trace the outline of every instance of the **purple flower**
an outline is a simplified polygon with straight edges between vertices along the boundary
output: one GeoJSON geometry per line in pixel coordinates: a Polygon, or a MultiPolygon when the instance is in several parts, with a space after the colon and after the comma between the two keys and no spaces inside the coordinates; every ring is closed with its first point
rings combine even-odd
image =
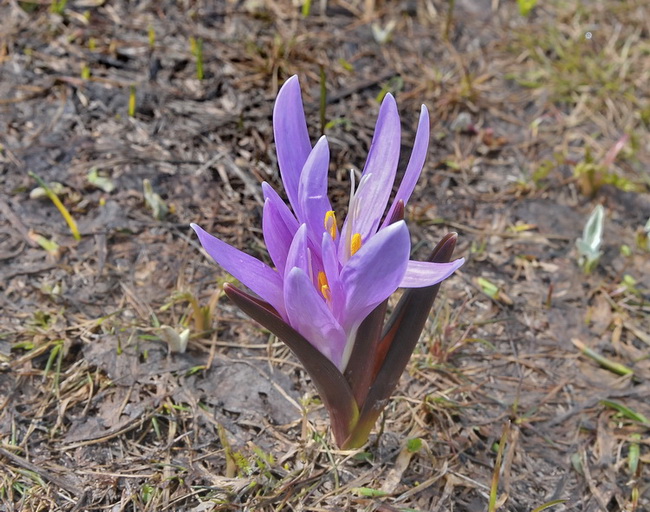
{"type": "Polygon", "coordinates": [[[378,403],[386,401],[404,367],[426,320],[430,304],[423,315],[421,306],[408,301],[410,309],[418,312],[415,342],[411,326],[403,327],[404,307],[399,306],[381,333],[387,300],[398,288],[424,289],[432,304],[438,284],[462,265],[463,258],[449,262],[456,238],[451,234],[437,247],[431,262],[410,261],[410,235],[403,218],[404,208],[420,175],[428,149],[429,121],[426,106],[422,108],[413,150],[404,176],[391,205],[386,212],[398,165],[400,146],[400,122],[395,99],[389,93],[382,103],[368,157],[358,185],[353,181],[347,216],[340,226],[327,195],[329,149],[326,137],[321,137],[312,149],[307,129],[298,78],[294,76],[283,85],[276,100],[273,121],[279,168],[290,208],[268,184],[264,183],[263,234],[274,268],[236,249],[192,224],[204,248],[216,262],[262,299],[256,298],[230,286],[225,291],[245,311],[280,337],[293,349],[312,377],[330,411],[337,441],[342,447],[363,444],[373,423],[378,403]],[[384,385],[365,419],[363,413],[391,347],[406,336],[411,347],[401,368],[403,356],[398,356],[399,364],[391,364],[388,397],[384,385]],[[362,422],[362,433],[353,433],[362,422]]]}

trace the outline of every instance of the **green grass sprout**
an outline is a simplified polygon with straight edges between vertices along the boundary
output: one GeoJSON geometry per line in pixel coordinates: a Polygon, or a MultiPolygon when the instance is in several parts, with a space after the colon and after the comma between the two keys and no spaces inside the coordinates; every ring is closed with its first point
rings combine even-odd
{"type": "Polygon", "coordinates": [[[399,76],[394,76],[381,86],[382,88],[374,100],[378,103],[381,103],[385,97],[389,92],[396,93],[400,91],[404,88],[404,80],[399,76]]]}
{"type": "Polygon", "coordinates": [[[196,58],[196,76],[198,80],[203,80],[204,76],[203,44],[203,40],[199,38],[190,37],[190,47],[192,55],[196,58]]]}
{"type": "Polygon", "coordinates": [[[488,506],[488,512],[495,512],[497,509],[498,487],[501,468],[501,463],[506,444],[510,431],[510,422],[507,422],[504,429],[498,445],[497,454],[494,466],[488,506]]]}
{"type": "Polygon", "coordinates": [[[583,354],[592,359],[605,369],[622,376],[633,375],[634,371],[622,364],[610,360],[585,345],[581,340],[574,338],[571,341],[583,354]]]}
{"type": "Polygon", "coordinates": [[[407,441],[407,450],[411,453],[415,453],[419,451],[421,449],[422,445],[422,439],[420,438],[412,438],[407,441]]]}
{"type": "Polygon", "coordinates": [[[650,420],[646,416],[641,413],[639,413],[620,403],[610,400],[601,400],[600,403],[607,407],[615,410],[623,416],[633,421],[641,423],[645,425],[650,426],[650,420]]]}
{"type": "Polygon", "coordinates": [[[367,487],[355,487],[350,489],[350,492],[357,495],[361,497],[374,498],[388,496],[389,494],[388,492],[380,490],[367,487]]]}
{"type": "Polygon", "coordinates": [[[170,353],[184,353],[186,350],[190,333],[190,329],[185,329],[179,333],[171,327],[163,324],[158,330],[158,335],[162,341],[164,341],[168,346],[170,353]]]}
{"type": "Polygon", "coordinates": [[[373,37],[376,42],[381,45],[388,43],[392,39],[393,32],[396,26],[396,21],[392,19],[382,26],[377,23],[372,23],[371,28],[373,37]]]}
{"type": "Polygon", "coordinates": [[[302,4],[301,13],[301,15],[305,18],[306,18],[310,15],[311,9],[311,0],[304,0],[302,4]]]}
{"type": "Polygon", "coordinates": [[[62,361],[64,353],[64,340],[58,340],[52,343],[52,348],[48,357],[44,371],[43,378],[45,379],[54,365],[54,378],[52,384],[52,390],[58,395],[62,361]]]}
{"type": "Polygon", "coordinates": [[[50,9],[51,12],[59,15],[63,15],[64,12],[67,4],[67,0],[53,0],[51,4],[50,9]]]}
{"type": "Polygon", "coordinates": [[[93,166],[89,171],[87,177],[88,182],[92,185],[102,190],[107,193],[110,193],[115,190],[115,186],[114,182],[110,179],[104,176],[99,175],[97,167],[93,166]]]}
{"type": "Polygon", "coordinates": [[[354,66],[347,60],[342,57],[338,59],[338,62],[341,66],[344,69],[349,72],[353,72],[354,70],[354,66]]]}
{"type": "Polygon", "coordinates": [[[47,196],[57,208],[65,220],[69,227],[75,240],[80,240],[81,236],[77,226],[76,222],[68,210],[53,190],[49,186],[48,184],[37,175],[31,171],[28,172],[29,176],[36,180],[39,185],[45,192],[47,196]]]}
{"type": "Polygon", "coordinates": [[[635,441],[630,444],[628,454],[628,468],[631,476],[633,477],[636,475],[639,468],[640,456],[640,442],[642,438],[640,433],[632,433],[631,438],[635,441]]]}
{"type": "MultiPolygon", "coordinates": [[[[161,312],[169,310],[175,304],[183,301],[187,301],[191,309],[191,316],[194,322],[194,328],[197,333],[202,333],[208,330],[214,310],[216,307],[216,303],[213,299],[207,306],[202,307],[194,294],[188,291],[178,291],[173,293],[164,305],[160,309],[161,312]]],[[[187,319],[185,316],[180,323],[187,325],[187,319]]]]}
{"type": "Polygon", "coordinates": [[[128,114],[129,117],[135,117],[136,111],[136,89],[135,85],[131,85],[129,88],[128,114]]]}
{"type": "Polygon", "coordinates": [[[539,506],[532,510],[531,512],[541,512],[550,508],[556,505],[562,504],[567,502],[569,500],[563,499],[556,499],[539,506]]]}
{"type": "Polygon", "coordinates": [[[39,234],[35,233],[30,233],[29,237],[37,243],[37,244],[51,255],[57,257],[59,253],[60,247],[55,241],[47,238],[39,234]]]}
{"type": "Polygon", "coordinates": [[[157,220],[163,220],[169,211],[169,209],[161,196],[154,192],[151,183],[148,179],[143,179],[143,186],[144,198],[147,205],[152,211],[154,216],[157,220]]]}
{"type": "Polygon", "coordinates": [[[150,24],[148,27],[148,41],[149,47],[153,49],[155,47],[156,35],[154,26],[150,24]]]}
{"type": "Polygon", "coordinates": [[[646,251],[650,251],[650,219],[649,217],[644,226],[637,230],[636,237],[636,243],[639,248],[646,251]]]}
{"type": "Polygon", "coordinates": [[[586,274],[591,273],[596,266],[602,254],[600,248],[602,241],[604,218],[604,208],[599,203],[591,213],[584,227],[582,237],[577,239],[576,244],[579,255],[579,264],[586,274]]]}
{"type": "Polygon", "coordinates": [[[517,0],[517,3],[520,14],[525,17],[529,15],[532,10],[537,4],[537,0],[517,0]]]}
{"type": "Polygon", "coordinates": [[[333,119],[326,123],[325,128],[326,131],[339,125],[343,125],[341,126],[346,130],[351,128],[352,124],[350,120],[346,118],[335,118],[337,119],[333,119]]]}

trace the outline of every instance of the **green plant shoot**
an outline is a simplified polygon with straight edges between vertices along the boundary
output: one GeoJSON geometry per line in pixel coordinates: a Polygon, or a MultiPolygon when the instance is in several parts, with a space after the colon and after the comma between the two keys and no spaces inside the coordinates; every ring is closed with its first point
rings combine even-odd
{"type": "Polygon", "coordinates": [[[589,217],[583,231],[583,236],[576,241],[576,245],[579,253],[579,264],[585,273],[590,273],[596,266],[602,254],[600,247],[602,242],[602,238],[604,219],[604,209],[601,205],[597,205],[592,212],[589,217]]]}

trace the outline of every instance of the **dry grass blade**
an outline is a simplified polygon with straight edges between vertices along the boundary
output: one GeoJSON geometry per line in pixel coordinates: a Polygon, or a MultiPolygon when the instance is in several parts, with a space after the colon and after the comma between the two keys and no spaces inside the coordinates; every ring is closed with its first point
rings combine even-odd
{"type": "Polygon", "coordinates": [[[505,448],[506,442],[509,436],[510,430],[510,422],[507,422],[503,431],[500,441],[498,445],[497,453],[493,472],[488,505],[488,512],[494,512],[504,504],[507,499],[507,495],[503,495],[501,499],[498,502],[498,493],[500,474],[502,469],[501,464],[502,459],[505,448]]]}
{"type": "Polygon", "coordinates": [[[37,474],[42,478],[55,485],[67,491],[79,499],[84,494],[83,490],[70,483],[64,478],[55,474],[44,468],[40,467],[9,451],[4,448],[0,447],[0,457],[5,458],[8,462],[5,467],[8,468],[10,463],[37,474]]]}

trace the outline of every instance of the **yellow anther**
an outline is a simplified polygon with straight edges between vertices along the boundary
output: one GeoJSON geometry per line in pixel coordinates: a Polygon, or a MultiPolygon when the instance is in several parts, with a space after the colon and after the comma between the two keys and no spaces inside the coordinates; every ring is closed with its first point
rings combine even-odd
{"type": "Polygon", "coordinates": [[[324,226],[326,231],[331,235],[332,239],[336,239],[336,232],[337,226],[336,219],[334,211],[328,211],[325,215],[324,222],[324,226]]]}
{"type": "Polygon", "coordinates": [[[321,292],[323,296],[326,300],[330,300],[331,294],[326,275],[322,270],[318,274],[318,284],[321,292]]]}
{"type": "Polygon", "coordinates": [[[351,256],[355,254],[361,247],[362,243],[361,235],[359,233],[355,233],[352,237],[350,245],[350,254],[351,256]]]}

